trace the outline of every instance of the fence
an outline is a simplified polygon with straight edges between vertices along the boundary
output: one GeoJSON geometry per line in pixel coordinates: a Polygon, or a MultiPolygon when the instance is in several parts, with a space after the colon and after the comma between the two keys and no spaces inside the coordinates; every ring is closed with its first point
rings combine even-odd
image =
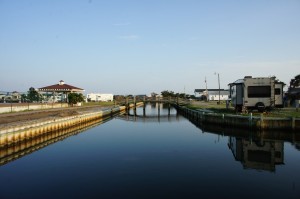
{"type": "Polygon", "coordinates": [[[1,104],[0,105],[0,113],[18,112],[22,111],[35,110],[45,109],[58,108],[68,107],[68,104],[66,103],[3,103],[1,104]]]}

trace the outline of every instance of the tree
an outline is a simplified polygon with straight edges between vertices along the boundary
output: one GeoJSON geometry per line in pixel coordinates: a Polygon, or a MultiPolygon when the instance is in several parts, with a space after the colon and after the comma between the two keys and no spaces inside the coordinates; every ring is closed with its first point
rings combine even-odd
{"type": "Polygon", "coordinates": [[[290,101],[290,105],[291,104],[295,103],[295,100],[299,100],[300,98],[300,90],[299,92],[300,86],[300,74],[296,75],[294,79],[291,79],[290,84],[288,91],[287,96],[290,101]]]}
{"type": "Polygon", "coordinates": [[[22,94],[21,97],[21,102],[27,102],[28,100],[27,95],[26,94],[22,94]]]}
{"type": "Polygon", "coordinates": [[[39,93],[34,89],[36,88],[30,87],[28,92],[28,96],[27,97],[30,102],[38,102],[40,99],[39,93]]]}
{"type": "Polygon", "coordinates": [[[84,97],[83,97],[82,93],[70,93],[68,96],[68,100],[69,104],[76,104],[80,102],[83,102],[84,101],[84,97]]]}
{"type": "Polygon", "coordinates": [[[185,98],[186,94],[184,93],[180,93],[179,96],[179,98],[185,98]]]}
{"type": "Polygon", "coordinates": [[[296,75],[294,79],[291,79],[290,84],[290,88],[295,88],[300,86],[300,74],[298,75],[296,75]]]}
{"type": "Polygon", "coordinates": [[[174,97],[175,95],[173,91],[172,91],[164,90],[166,91],[162,91],[161,94],[163,97],[174,97]]]}

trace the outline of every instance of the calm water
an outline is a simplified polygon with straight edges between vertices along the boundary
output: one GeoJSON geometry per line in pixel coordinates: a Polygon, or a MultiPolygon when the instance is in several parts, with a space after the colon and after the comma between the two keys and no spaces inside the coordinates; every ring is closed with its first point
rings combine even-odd
{"type": "Polygon", "coordinates": [[[154,104],[146,108],[146,117],[143,117],[143,109],[139,108],[135,117],[133,111],[128,115],[120,116],[73,136],[67,138],[24,156],[20,153],[20,158],[0,166],[0,198],[141,198],[296,198],[300,199],[300,159],[299,142],[295,141],[296,135],[292,135],[287,132],[276,134],[276,140],[272,134],[263,135],[259,137],[246,133],[240,133],[235,130],[218,133],[211,130],[205,132],[182,116],[178,115],[174,109],[168,111],[167,106],[159,109],[154,104]]]}

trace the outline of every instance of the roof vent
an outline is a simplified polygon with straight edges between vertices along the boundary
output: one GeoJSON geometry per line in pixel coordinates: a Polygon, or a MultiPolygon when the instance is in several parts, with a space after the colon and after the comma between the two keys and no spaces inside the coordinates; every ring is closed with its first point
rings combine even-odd
{"type": "Polygon", "coordinates": [[[63,80],[60,80],[59,83],[59,85],[64,85],[65,84],[63,80]]]}

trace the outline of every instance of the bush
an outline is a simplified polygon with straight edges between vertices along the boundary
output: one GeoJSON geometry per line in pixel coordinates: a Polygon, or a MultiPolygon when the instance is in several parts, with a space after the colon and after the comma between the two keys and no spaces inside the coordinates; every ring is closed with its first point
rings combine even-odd
{"type": "Polygon", "coordinates": [[[68,96],[68,100],[69,104],[73,104],[71,105],[78,104],[76,103],[82,102],[84,101],[84,97],[83,97],[82,93],[70,93],[68,96]]]}

